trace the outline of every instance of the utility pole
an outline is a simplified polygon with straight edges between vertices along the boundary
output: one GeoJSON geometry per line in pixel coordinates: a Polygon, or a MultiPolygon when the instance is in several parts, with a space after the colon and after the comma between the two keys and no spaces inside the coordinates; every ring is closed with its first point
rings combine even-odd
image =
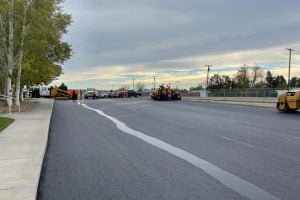
{"type": "Polygon", "coordinates": [[[291,61],[291,53],[296,50],[289,48],[287,48],[285,49],[289,51],[289,63],[288,78],[288,92],[290,89],[290,75],[291,61]]]}
{"type": "Polygon", "coordinates": [[[207,67],[207,75],[206,88],[206,96],[208,96],[208,86],[209,78],[209,74],[211,66],[212,65],[206,65],[207,67]]]}
{"type": "Polygon", "coordinates": [[[154,80],[153,85],[154,83],[154,89],[155,91],[156,83],[156,76],[153,76],[154,80]]]}
{"type": "Polygon", "coordinates": [[[134,83],[135,79],[132,79],[133,83],[133,92],[135,88],[134,83]]]}
{"type": "Polygon", "coordinates": [[[207,82],[206,83],[208,84],[206,84],[208,88],[209,76],[209,74],[211,66],[212,65],[205,65],[208,67],[207,72],[207,82]]]}

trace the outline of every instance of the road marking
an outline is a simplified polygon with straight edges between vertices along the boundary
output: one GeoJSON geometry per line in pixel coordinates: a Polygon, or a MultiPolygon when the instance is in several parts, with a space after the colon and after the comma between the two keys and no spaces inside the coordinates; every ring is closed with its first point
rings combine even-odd
{"type": "Polygon", "coordinates": [[[162,119],[162,120],[176,125],[179,126],[186,128],[190,128],[190,127],[185,125],[181,123],[176,122],[168,119],[162,119]]]}
{"type": "Polygon", "coordinates": [[[253,184],[242,179],[237,176],[226,171],[218,167],[207,161],[200,158],[195,155],[176,147],[156,138],[152,137],[130,128],[123,122],[113,117],[106,114],[102,111],[97,109],[92,108],[84,104],[81,105],[85,108],[96,112],[100,115],[112,121],[117,127],[117,128],[123,132],[140,139],[145,142],[165,151],[190,163],[199,168],[212,177],[219,181],[224,185],[242,195],[250,199],[255,200],[278,200],[280,199],[258,187],[253,184]]]}
{"type": "Polygon", "coordinates": [[[255,146],[241,141],[229,138],[229,137],[224,136],[220,136],[221,138],[234,142],[242,144],[247,146],[251,148],[255,148],[255,146]]]}

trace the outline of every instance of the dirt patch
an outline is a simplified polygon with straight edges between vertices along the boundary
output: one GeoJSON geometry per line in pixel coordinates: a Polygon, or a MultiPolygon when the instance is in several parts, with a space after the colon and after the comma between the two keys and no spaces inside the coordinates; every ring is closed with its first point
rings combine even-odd
{"type": "MultiPolygon", "coordinates": [[[[30,100],[26,100],[26,101],[21,102],[21,112],[26,112],[31,110],[36,103],[37,105],[37,102],[35,101],[30,100]]],[[[5,101],[1,100],[0,103],[0,113],[7,113],[8,111],[8,106],[7,106],[5,101]]],[[[12,108],[12,112],[19,112],[19,108],[17,106],[13,105],[12,108]]]]}

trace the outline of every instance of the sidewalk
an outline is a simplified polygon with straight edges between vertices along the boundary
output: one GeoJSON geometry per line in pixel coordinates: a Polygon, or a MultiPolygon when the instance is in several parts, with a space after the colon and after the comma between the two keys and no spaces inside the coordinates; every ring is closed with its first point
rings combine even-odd
{"type": "Polygon", "coordinates": [[[17,120],[0,134],[0,200],[32,200],[36,199],[36,196],[43,159],[47,143],[49,126],[52,113],[53,104],[53,100],[47,99],[40,99],[38,104],[31,111],[24,113],[14,113],[10,115],[0,115],[7,117],[15,118],[17,120]]]}
{"type": "Polygon", "coordinates": [[[220,97],[181,97],[184,99],[182,100],[195,101],[211,102],[218,103],[224,103],[229,104],[244,105],[255,106],[268,107],[275,108],[276,106],[277,98],[271,97],[264,98],[264,97],[220,97]]]}

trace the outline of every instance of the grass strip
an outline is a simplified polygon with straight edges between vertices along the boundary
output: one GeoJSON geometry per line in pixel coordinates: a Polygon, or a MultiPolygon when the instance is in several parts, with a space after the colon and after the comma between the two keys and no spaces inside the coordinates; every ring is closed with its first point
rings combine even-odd
{"type": "Polygon", "coordinates": [[[9,118],[0,117],[0,132],[4,130],[6,128],[12,123],[16,120],[9,118]]]}

